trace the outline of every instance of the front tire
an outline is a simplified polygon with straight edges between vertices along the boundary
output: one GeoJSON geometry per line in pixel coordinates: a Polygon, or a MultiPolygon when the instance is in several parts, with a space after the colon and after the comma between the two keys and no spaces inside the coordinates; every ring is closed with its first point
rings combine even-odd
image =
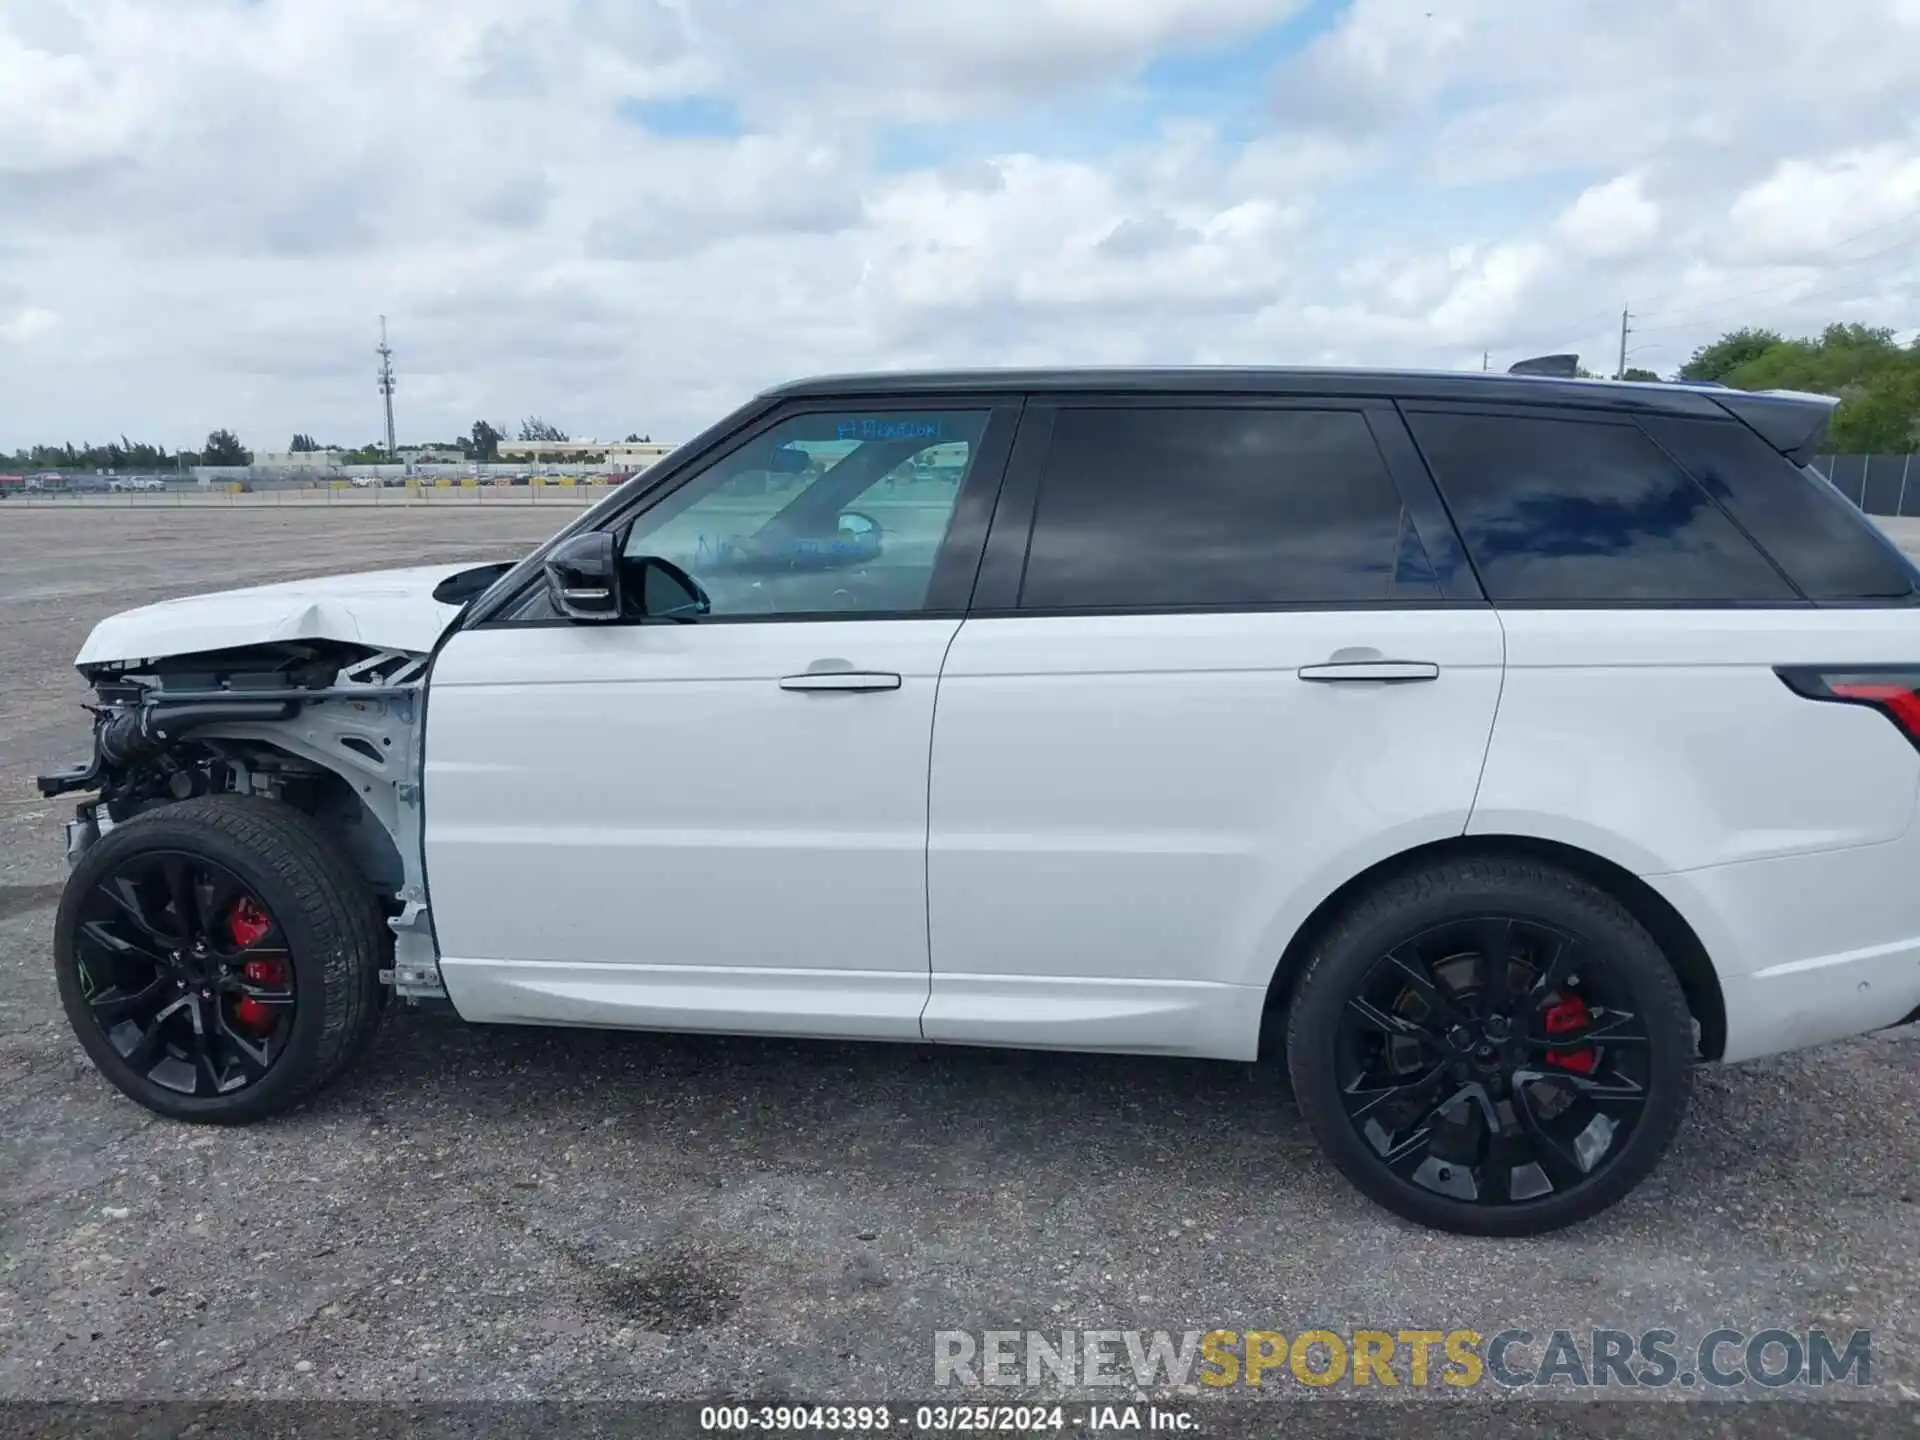
{"type": "Polygon", "coordinates": [[[69,876],[56,917],[55,968],[62,1004],[83,1047],[103,1074],[128,1097],[169,1118],[208,1123],[242,1123],[278,1113],[302,1101],[337,1076],[369,1039],[380,1015],[381,920],[373,895],[350,860],[309,817],[287,805],[252,797],[218,795],[191,799],[143,814],[116,827],[85,851],[69,876]]]}
{"type": "Polygon", "coordinates": [[[1692,1019],[1672,966],[1646,930],[1613,898],[1569,871],[1518,857],[1437,862],[1393,879],[1355,904],[1320,938],[1289,1009],[1286,1044],[1294,1090],[1309,1126],[1332,1161],[1362,1192],[1397,1215],[1432,1228],[1472,1235],[1519,1236],[1551,1231],[1591,1217],[1618,1201],[1653,1170],[1679,1127],[1689,1095],[1695,1046],[1692,1019]]]}

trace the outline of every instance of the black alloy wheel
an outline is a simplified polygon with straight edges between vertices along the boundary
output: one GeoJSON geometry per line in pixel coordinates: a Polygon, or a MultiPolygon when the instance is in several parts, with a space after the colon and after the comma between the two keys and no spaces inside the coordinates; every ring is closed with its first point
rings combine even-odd
{"type": "Polygon", "coordinates": [[[282,929],[240,878],[222,864],[184,852],[162,850],[133,855],[96,880],[80,903],[76,943],[81,990],[94,1023],[128,1066],[157,1086],[194,1098],[225,1095],[264,1078],[285,1052],[299,1004],[291,960],[282,929]]]}
{"type": "Polygon", "coordinates": [[[77,1038],[99,1070],[122,1092],[157,1113],[184,1120],[235,1124],[277,1113],[306,1098],[339,1074],[373,1034],[383,1005],[379,969],[390,963],[391,945],[373,888],[334,836],[289,804],[224,793],[161,806],[114,826],[81,854],[68,880],[55,921],[54,962],[61,1000],[77,1038]]]}
{"type": "Polygon", "coordinates": [[[1694,1042],[1692,1021],[1673,971],[1651,938],[1614,900],[1576,877],[1529,862],[1485,860],[1440,867],[1454,873],[1410,875],[1364,903],[1329,935],[1299,988],[1289,1026],[1289,1056],[1296,1092],[1323,1146],[1359,1188],[1407,1219],[1465,1233],[1513,1235],[1549,1230],[1585,1218],[1619,1199],[1657,1163],[1684,1112],[1694,1042]]]}
{"type": "Polygon", "coordinates": [[[1339,1050],[1341,1094],[1347,1117],[1391,1172],[1434,1193],[1485,1205],[1506,1205],[1572,1189],[1624,1147],[1648,1100],[1649,1036],[1615,977],[1571,935],[1512,915],[1483,915],[1446,923],[1416,934],[1375,961],[1355,988],[1343,1012],[1339,1050]]]}

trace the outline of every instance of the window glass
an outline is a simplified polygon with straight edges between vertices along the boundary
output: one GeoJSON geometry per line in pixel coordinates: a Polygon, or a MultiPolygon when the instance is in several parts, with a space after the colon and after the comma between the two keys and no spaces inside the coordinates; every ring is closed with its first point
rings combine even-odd
{"type": "Polygon", "coordinates": [[[1856,600],[1911,597],[1915,591],[1916,571],[1879,530],[1823,476],[1797,468],[1740,422],[1650,416],[1640,423],[1711,493],[1809,597],[1818,600],[1856,600]]]}
{"type": "Polygon", "coordinates": [[[1489,599],[1495,602],[1760,602],[1797,600],[1792,588],[1701,488],[1634,426],[1577,420],[1413,411],[1406,416],[1459,529],[1489,599]]]}
{"type": "Polygon", "coordinates": [[[707,590],[715,617],[847,612],[911,612],[922,609],[961,485],[975,460],[989,412],[845,412],[793,416],[730,453],[637,518],[624,543],[625,558],[660,557],[678,564],[707,590]]]}
{"type": "Polygon", "coordinates": [[[1174,608],[1375,601],[1439,595],[1435,576],[1362,414],[1356,411],[1199,407],[1064,409],[1057,417],[1040,491],[1020,602],[1021,608],[1174,608]]]}

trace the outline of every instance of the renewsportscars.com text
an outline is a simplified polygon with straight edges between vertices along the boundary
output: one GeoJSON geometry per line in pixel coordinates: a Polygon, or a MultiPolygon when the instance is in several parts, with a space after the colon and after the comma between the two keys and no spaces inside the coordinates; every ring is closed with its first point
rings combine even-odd
{"type": "Polygon", "coordinates": [[[1671,1329],[1532,1332],[1527,1330],[1315,1328],[1289,1333],[1276,1330],[1146,1331],[939,1331],[934,1334],[934,1384],[941,1387],[1255,1387],[1285,1385],[1363,1389],[1500,1386],[1506,1388],[1704,1389],[1863,1386],[1872,1385],[1871,1331],[1854,1331],[1839,1340],[1823,1331],[1715,1329],[1690,1342],[1671,1329]]]}

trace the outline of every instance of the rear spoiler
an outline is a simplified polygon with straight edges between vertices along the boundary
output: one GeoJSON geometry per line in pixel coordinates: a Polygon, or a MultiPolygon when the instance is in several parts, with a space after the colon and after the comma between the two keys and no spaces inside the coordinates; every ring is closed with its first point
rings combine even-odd
{"type": "Polygon", "coordinates": [[[1788,390],[1746,391],[1724,388],[1715,390],[1712,397],[1720,406],[1754,430],[1761,438],[1795,464],[1806,465],[1820,452],[1828,434],[1833,411],[1840,402],[1837,397],[1788,390]]]}

